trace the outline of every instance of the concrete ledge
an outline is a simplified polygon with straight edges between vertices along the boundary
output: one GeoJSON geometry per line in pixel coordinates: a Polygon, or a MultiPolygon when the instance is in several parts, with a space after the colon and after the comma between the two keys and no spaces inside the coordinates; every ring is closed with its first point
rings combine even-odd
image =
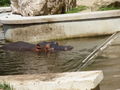
{"type": "Polygon", "coordinates": [[[0,13],[5,12],[10,12],[11,11],[11,7],[0,7],[0,13]]]}
{"type": "Polygon", "coordinates": [[[34,75],[26,75],[10,76],[0,76],[0,82],[2,83],[6,83],[11,85],[14,89],[15,90],[91,90],[97,87],[103,79],[103,75],[102,71],[89,71],[87,72],[77,72],[61,73],[48,74],[34,75]]]}
{"type": "MultiPolygon", "coordinates": [[[[11,11],[11,7],[0,7],[0,19],[1,17],[1,13],[10,12],[11,11]]],[[[0,28],[3,24],[2,25],[0,21],[0,28]]],[[[3,15],[2,14],[2,16],[3,16],[3,15]]]]}
{"type": "Polygon", "coordinates": [[[0,18],[0,22],[3,24],[5,35],[5,39],[12,42],[20,41],[31,42],[38,42],[48,40],[64,39],[69,38],[83,37],[87,37],[94,36],[111,34],[117,31],[120,31],[120,24],[119,26],[120,20],[120,10],[114,10],[110,11],[103,11],[84,13],[67,14],[61,15],[51,15],[45,16],[27,17],[23,17],[19,15],[7,14],[3,16],[0,18]]]}
{"type": "Polygon", "coordinates": [[[55,22],[66,21],[79,20],[94,19],[101,18],[105,18],[110,17],[108,18],[113,17],[120,17],[120,10],[114,10],[110,11],[102,11],[92,12],[82,13],[66,14],[55,15],[39,16],[29,17],[25,17],[18,15],[13,14],[9,15],[5,15],[4,17],[0,18],[0,22],[3,24],[27,24],[40,23],[55,22]]]}

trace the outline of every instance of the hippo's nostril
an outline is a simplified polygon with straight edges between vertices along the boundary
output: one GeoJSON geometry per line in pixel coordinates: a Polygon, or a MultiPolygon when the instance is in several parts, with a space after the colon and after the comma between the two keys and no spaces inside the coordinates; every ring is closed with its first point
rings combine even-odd
{"type": "Polygon", "coordinates": [[[66,51],[69,49],[66,47],[63,49],[66,51]]]}

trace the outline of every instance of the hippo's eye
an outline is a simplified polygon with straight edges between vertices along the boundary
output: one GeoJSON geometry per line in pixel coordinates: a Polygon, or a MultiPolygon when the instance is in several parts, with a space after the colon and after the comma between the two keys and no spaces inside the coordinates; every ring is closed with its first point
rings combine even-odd
{"type": "Polygon", "coordinates": [[[65,51],[69,49],[65,47],[64,49],[65,51]]]}

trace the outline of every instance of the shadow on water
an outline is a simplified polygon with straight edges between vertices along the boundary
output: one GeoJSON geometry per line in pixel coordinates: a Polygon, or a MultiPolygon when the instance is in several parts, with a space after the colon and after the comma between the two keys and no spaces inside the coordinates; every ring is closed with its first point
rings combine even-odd
{"type": "MultiPolygon", "coordinates": [[[[8,75],[25,74],[32,74],[49,73],[64,72],[68,72],[77,71],[79,68],[83,59],[84,59],[99,45],[104,42],[107,38],[108,37],[97,37],[93,38],[81,38],[65,40],[57,41],[62,45],[70,45],[74,47],[74,49],[70,51],[63,51],[50,54],[50,56],[48,56],[44,54],[39,54],[31,52],[16,52],[4,51],[0,50],[0,75],[8,75]]],[[[0,43],[1,45],[1,41],[0,43]]]]}

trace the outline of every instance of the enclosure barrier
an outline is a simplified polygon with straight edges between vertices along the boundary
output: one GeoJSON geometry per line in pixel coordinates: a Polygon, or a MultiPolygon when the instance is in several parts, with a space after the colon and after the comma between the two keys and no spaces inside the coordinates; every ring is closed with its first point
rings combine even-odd
{"type": "Polygon", "coordinates": [[[25,17],[18,15],[13,14],[5,15],[4,16],[0,18],[0,22],[3,24],[4,28],[5,36],[6,40],[14,42],[17,41],[37,42],[39,41],[50,40],[62,39],[80,37],[85,37],[102,35],[111,34],[117,31],[118,30],[120,30],[120,24],[119,26],[120,20],[120,10],[113,10],[111,11],[101,11],[93,12],[81,13],[67,14],[53,15],[41,16],[25,17]]]}
{"type": "Polygon", "coordinates": [[[0,76],[0,81],[1,85],[2,83],[5,84],[3,83],[10,85],[11,88],[13,88],[13,90],[100,90],[99,85],[103,78],[103,74],[102,71],[87,71],[89,72],[85,71],[87,72],[74,72],[60,73],[56,73],[35,75],[25,75],[9,76],[0,76]]]}

